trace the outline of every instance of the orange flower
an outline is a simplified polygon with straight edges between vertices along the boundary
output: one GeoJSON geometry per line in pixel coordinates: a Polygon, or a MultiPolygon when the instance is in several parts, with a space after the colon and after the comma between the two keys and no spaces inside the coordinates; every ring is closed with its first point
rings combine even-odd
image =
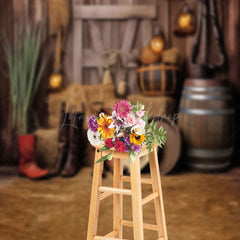
{"type": "Polygon", "coordinates": [[[98,130],[101,135],[101,136],[103,139],[108,138],[112,138],[114,134],[115,130],[115,128],[109,128],[110,125],[113,121],[113,119],[109,119],[105,116],[101,117],[101,118],[97,120],[98,126],[99,124],[98,130]]]}

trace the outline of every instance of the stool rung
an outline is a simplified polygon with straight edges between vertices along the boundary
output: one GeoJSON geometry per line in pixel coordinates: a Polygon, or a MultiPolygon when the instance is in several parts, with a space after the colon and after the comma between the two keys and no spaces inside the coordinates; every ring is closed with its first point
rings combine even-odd
{"type": "Polygon", "coordinates": [[[101,193],[99,197],[99,200],[103,200],[108,197],[112,195],[112,193],[106,192],[102,193],[101,193]]]}
{"type": "Polygon", "coordinates": [[[105,237],[114,237],[119,233],[115,230],[111,232],[104,236],[105,237]]]}
{"type": "MultiPolygon", "coordinates": [[[[143,223],[143,228],[146,229],[156,231],[158,231],[158,226],[156,225],[151,224],[143,223]]],[[[122,220],[121,223],[122,226],[131,227],[133,227],[133,223],[132,221],[122,220]]]]}
{"type": "Polygon", "coordinates": [[[124,239],[120,238],[122,239],[118,238],[106,237],[100,236],[96,236],[95,235],[94,240],[126,240],[128,239],[124,239]]]}
{"type": "MultiPolygon", "coordinates": [[[[152,180],[149,178],[141,178],[141,183],[144,184],[152,184],[152,180]]],[[[121,176],[120,179],[121,181],[130,182],[131,182],[131,180],[129,176],[121,176]]]]}
{"type": "Polygon", "coordinates": [[[142,205],[144,205],[154,199],[159,196],[158,192],[155,192],[149,195],[143,199],[142,200],[142,205]]]}
{"type": "Polygon", "coordinates": [[[105,192],[115,194],[131,195],[132,195],[132,191],[128,189],[115,188],[111,187],[99,187],[99,191],[101,192],[105,192]]]}

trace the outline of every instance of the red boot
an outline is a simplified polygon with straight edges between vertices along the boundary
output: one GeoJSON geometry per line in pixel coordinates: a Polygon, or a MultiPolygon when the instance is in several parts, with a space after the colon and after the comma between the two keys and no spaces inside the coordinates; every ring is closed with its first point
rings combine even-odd
{"type": "Polygon", "coordinates": [[[20,155],[20,158],[18,170],[20,175],[25,176],[31,179],[41,179],[46,178],[50,175],[48,170],[44,170],[38,167],[35,160],[35,135],[31,134],[26,134],[28,135],[22,135],[18,136],[18,143],[20,155]]]}

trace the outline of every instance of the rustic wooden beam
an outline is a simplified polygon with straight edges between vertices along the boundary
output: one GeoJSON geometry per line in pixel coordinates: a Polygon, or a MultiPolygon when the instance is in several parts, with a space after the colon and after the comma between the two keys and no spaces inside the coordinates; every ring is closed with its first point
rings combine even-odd
{"type": "Polygon", "coordinates": [[[152,37],[152,24],[151,20],[150,20],[144,19],[146,20],[142,20],[141,25],[142,42],[142,45],[145,46],[149,45],[150,41],[152,37]]]}
{"type": "MultiPolygon", "coordinates": [[[[93,47],[94,51],[96,54],[100,54],[102,55],[104,51],[104,47],[103,44],[100,30],[96,22],[97,21],[89,20],[88,19],[88,23],[91,39],[91,40],[93,47]]],[[[103,76],[103,71],[102,67],[97,66],[98,70],[98,75],[99,81],[100,83],[103,76]]]]}
{"type": "MultiPolygon", "coordinates": [[[[86,68],[103,68],[104,66],[103,67],[102,57],[102,53],[97,53],[93,51],[90,49],[84,49],[83,52],[83,57],[84,61],[82,62],[82,66],[86,68]]],[[[133,53],[128,55],[131,56],[133,56],[133,61],[128,62],[124,67],[131,68],[135,69],[134,68],[138,67],[138,66],[134,60],[134,58],[136,55],[137,49],[131,52],[133,53]]]]}
{"type": "Polygon", "coordinates": [[[171,24],[171,16],[173,16],[171,13],[171,1],[167,0],[159,0],[158,3],[158,21],[160,24],[163,30],[164,35],[165,39],[166,48],[168,48],[170,47],[171,37],[171,31],[172,33],[171,24]]]}
{"type": "Polygon", "coordinates": [[[229,74],[230,82],[235,86],[238,91],[240,91],[239,82],[239,76],[240,72],[239,68],[240,50],[239,43],[240,33],[239,28],[240,30],[240,0],[235,0],[237,1],[230,1],[228,5],[228,13],[229,11],[228,18],[227,35],[226,40],[229,59],[229,74]]]}
{"type": "Polygon", "coordinates": [[[82,83],[82,66],[83,62],[82,51],[83,39],[82,32],[83,30],[82,25],[82,21],[80,20],[74,21],[73,29],[74,27],[73,45],[75,48],[73,51],[73,82],[78,83],[82,83]]]}
{"type": "Polygon", "coordinates": [[[73,16],[76,20],[78,18],[87,20],[91,19],[98,20],[107,20],[107,19],[111,20],[142,19],[147,18],[151,19],[155,19],[157,15],[157,10],[155,5],[133,5],[135,6],[121,5],[116,6],[114,5],[90,5],[86,6],[80,5],[76,5],[73,10],[73,16]]]}
{"type": "Polygon", "coordinates": [[[137,29],[138,21],[136,20],[129,20],[126,27],[126,30],[123,42],[121,49],[121,51],[125,53],[125,52],[128,53],[131,49],[134,41],[134,37],[137,29]]]}
{"type": "MultiPolygon", "coordinates": [[[[112,47],[111,35],[112,31],[112,22],[110,21],[103,21],[102,26],[102,33],[103,33],[102,35],[104,48],[105,50],[113,48],[112,47]]],[[[111,0],[103,0],[103,5],[111,5],[111,0]]]]}

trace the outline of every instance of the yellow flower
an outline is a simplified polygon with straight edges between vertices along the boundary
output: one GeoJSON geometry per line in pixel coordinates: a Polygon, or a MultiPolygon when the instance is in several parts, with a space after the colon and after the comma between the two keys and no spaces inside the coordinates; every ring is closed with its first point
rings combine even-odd
{"type": "Polygon", "coordinates": [[[145,141],[146,139],[144,135],[137,135],[136,133],[132,133],[131,135],[130,133],[130,142],[136,145],[139,145],[145,141]]]}
{"type": "Polygon", "coordinates": [[[99,126],[97,130],[98,130],[101,135],[101,136],[103,139],[108,138],[112,138],[114,134],[115,130],[115,128],[109,128],[110,124],[114,121],[112,119],[108,119],[106,116],[102,116],[101,118],[97,120],[97,122],[99,126]]]}

